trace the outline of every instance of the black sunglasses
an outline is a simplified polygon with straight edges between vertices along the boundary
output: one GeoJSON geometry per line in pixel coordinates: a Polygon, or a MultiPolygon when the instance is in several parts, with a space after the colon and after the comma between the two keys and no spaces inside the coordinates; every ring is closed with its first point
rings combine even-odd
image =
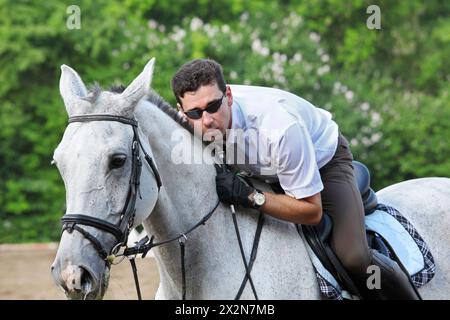
{"type": "Polygon", "coordinates": [[[218,111],[222,104],[223,99],[225,96],[225,92],[222,97],[219,99],[210,102],[205,109],[198,109],[198,108],[184,112],[188,118],[195,120],[202,118],[202,115],[204,111],[209,112],[207,113],[212,114],[218,111]]]}

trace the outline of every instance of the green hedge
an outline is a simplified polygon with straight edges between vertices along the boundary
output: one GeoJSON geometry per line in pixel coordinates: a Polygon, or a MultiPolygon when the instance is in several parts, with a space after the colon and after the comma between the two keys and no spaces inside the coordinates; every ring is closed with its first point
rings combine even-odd
{"type": "Polygon", "coordinates": [[[65,197],[63,184],[56,169],[50,166],[53,151],[62,137],[67,118],[58,87],[61,63],[74,67],[88,84],[97,81],[104,86],[114,83],[131,81],[151,57],[157,57],[153,88],[170,102],[174,103],[170,88],[171,76],[181,64],[192,58],[211,57],[222,63],[228,82],[280,87],[297,94],[332,112],[341,129],[350,139],[355,157],[365,162],[372,171],[374,188],[378,189],[403,180],[427,176],[450,176],[450,151],[448,140],[450,136],[449,75],[450,38],[449,3],[434,1],[380,2],[382,30],[369,30],[366,25],[368,1],[357,0],[351,1],[321,0],[308,2],[288,1],[271,2],[235,0],[223,2],[181,0],[176,3],[150,0],[80,1],[76,4],[81,8],[81,30],[69,30],[66,26],[67,4],[57,1],[41,2],[0,0],[0,174],[0,242],[53,241],[59,238],[59,217],[63,214],[65,197]]]}

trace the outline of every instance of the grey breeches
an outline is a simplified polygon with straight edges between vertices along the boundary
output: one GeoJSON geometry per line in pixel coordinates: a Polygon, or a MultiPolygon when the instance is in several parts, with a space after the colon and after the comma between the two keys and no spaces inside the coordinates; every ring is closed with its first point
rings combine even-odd
{"type": "Polygon", "coordinates": [[[352,164],[353,156],[350,150],[348,142],[343,135],[339,132],[338,145],[335,154],[331,160],[323,167],[320,170],[321,177],[324,187],[321,193],[323,210],[330,215],[333,221],[333,229],[331,237],[331,244],[336,254],[346,269],[350,272],[352,276],[362,279],[367,275],[367,268],[370,264],[370,258],[367,241],[365,233],[364,216],[364,210],[361,197],[357,185],[352,164]]]}

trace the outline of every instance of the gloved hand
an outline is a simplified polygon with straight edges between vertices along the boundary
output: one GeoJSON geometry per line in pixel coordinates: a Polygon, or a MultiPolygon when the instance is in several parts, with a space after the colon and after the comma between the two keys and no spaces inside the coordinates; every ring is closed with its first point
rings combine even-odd
{"type": "Polygon", "coordinates": [[[215,163],[216,173],[217,171],[216,180],[216,190],[220,200],[223,202],[236,205],[239,204],[247,208],[252,208],[253,205],[248,196],[256,190],[250,186],[241,178],[226,168],[225,165],[220,166],[215,163]]]}

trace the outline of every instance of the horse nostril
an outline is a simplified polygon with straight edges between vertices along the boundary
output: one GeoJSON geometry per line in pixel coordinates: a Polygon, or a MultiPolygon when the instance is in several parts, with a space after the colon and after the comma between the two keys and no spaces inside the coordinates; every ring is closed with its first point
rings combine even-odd
{"type": "Polygon", "coordinates": [[[62,285],[70,292],[73,291],[86,291],[91,289],[90,276],[88,271],[82,267],[73,265],[68,265],[61,273],[61,278],[63,281],[62,285]]]}
{"type": "Polygon", "coordinates": [[[82,267],[79,268],[82,270],[80,281],[80,284],[83,292],[86,293],[88,293],[94,290],[95,290],[95,282],[94,278],[88,270],[82,267]]]}

